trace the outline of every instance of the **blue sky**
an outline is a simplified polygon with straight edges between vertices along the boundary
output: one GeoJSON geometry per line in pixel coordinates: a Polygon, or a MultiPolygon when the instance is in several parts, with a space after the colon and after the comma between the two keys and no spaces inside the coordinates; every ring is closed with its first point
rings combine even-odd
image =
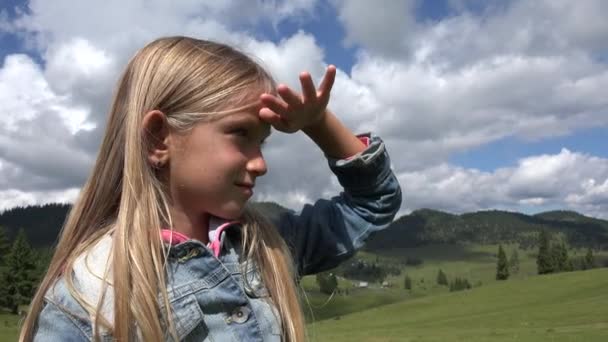
{"type": "MultiPolygon", "coordinates": [[[[608,158],[608,144],[605,139],[608,135],[608,127],[604,126],[578,130],[569,134],[538,140],[527,140],[515,137],[507,137],[483,146],[454,154],[450,158],[451,162],[460,166],[488,171],[503,167],[515,165],[519,159],[532,155],[559,153],[562,148],[608,158]]],[[[317,10],[314,17],[303,20],[287,20],[274,27],[269,24],[257,29],[261,35],[275,42],[292,35],[301,29],[314,35],[320,45],[324,50],[327,61],[346,71],[350,71],[356,60],[357,46],[346,46],[343,42],[345,35],[344,28],[335,19],[338,15],[336,9],[328,4],[323,4],[317,10]]],[[[417,22],[437,22],[456,13],[447,0],[436,0],[434,1],[420,1],[416,3],[415,14],[417,22]]],[[[496,6],[496,2],[486,2],[478,1],[469,3],[467,8],[473,13],[481,13],[488,8],[483,5],[496,6]]]]}
{"type": "Polygon", "coordinates": [[[485,171],[490,171],[498,168],[510,166],[516,164],[519,159],[532,155],[549,154],[555,154],[560,152],[562,148],[589,154],[600,157],[608,158],[608,145],[605,138],[608,137],[608,128],[604,127],[598,127],[596,128],[584,129],[568,135],[548,138],[537,141],[527,141],[512,137],[502,139],[474,149],[452,155],[450,159],[452,163],[465,167],[476,168],[485,171]]]}
{"type": "MultiPolygon", "coordinates": [[[[603,1],[571,2],[563,0],[511,1],[451,0],[431,1],[403,0],[374,2],[333,0],[203,2],[194,0],[167,7],[163,1],[121,3],[117,1],[52,2],[4,0],[0,22],[0,88],[5,90],[0,100],[12,113],[7,128],[0,130],[0,172],[6,181],[0,183],[0,208],[55,200],[72,201],[93,162],[114,83],[123,65],[139,46],[161,35],[182,34],[224,41],[260,57],[279,81],[293,85],[299,71],[308,70],[318,77],[329,62],[340,68],[330,106],[353,131],[371,130],[383,137],[391,154],[394,168],[408,196],[401,213],[424,207],[459,212],[497,208],[533,213],[551,208],[574,209],[593,216],[608,217],[608,101],[601,90],[608,86],[608,26],[604,20],[608,7],[603,1]],[[72,136],[31,134],[52,119],[63,124],[72,136]],[[69,172],[58,170],[48,155],[61,155],[69,172]],[[15,5],[27,11],[14,12],[15,5]]],[[[269,142],[267,159],[275,166],[260,185],[257,200],[274,200],[292,208],[339,191],[319,155],[303,136],[278,136],[269,142]],[[297,161],[283,155],[281,145],[304,151],[301,157],[315,165],[305,176],[313,182],[301,187],[287,175],[298,175],[297,161]]]]}

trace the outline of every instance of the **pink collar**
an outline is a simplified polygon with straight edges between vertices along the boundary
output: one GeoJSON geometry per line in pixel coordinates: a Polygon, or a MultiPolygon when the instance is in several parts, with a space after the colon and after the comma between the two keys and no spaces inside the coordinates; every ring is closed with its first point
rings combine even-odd
{"type": "Polygon", "coordinates": [[[175,245],[189,240],[191,239],[187,236],[179,232],[175,231],[171,229],[165,228],[166,229],[161,229],[161,236],[163,241],[172,244],[170,245],[175,245]]]}
{"type": "MultiPolygon", "coordinates": [[[[207,245],[212,251],[215,256],[219,257],[225,234],[223,234],[225,229],[241,222],[236,220],[230,221],[217,217],[211,216],[209,222],[209,233],[208,231],[209,242],[207,245]]],[[[161,236],[163,241],[172,245],[176,245],[191,240],[191,238],[184,234],[165,227],[164,229],[161,229],[161,236]]]]}

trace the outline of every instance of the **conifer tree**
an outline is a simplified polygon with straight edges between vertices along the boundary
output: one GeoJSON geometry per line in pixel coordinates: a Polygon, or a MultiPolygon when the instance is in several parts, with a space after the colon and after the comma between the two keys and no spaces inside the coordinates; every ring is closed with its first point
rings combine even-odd
{"type": "Polygon", "coordinates": [[[0,266],[2,266],[4,257],[5,256],[9,253],[10,249],[10,244],[6,231],[3,227],[0,226],[0,266]]]}
{"type": "Polygon", "coordinates": [[[507,280],[509,276],[509,266],[507,260],[506,255],[502,247],[502,245],[499,245],[498,256],[498,258],[496,270],[496,280],[507,280]]]}
{"type": "MultiPolygon", "coordinates": [[[[5,261],[5,257],[8,253],[10,251],[10,247],[8,239],[6,232],[4,228],[0,226],[0,297],[5,293],[5,287],[6,285],[4,277],[5,272],[4,267],[5,261]]],[[[0,307],[2,307],[4,302],[0,298],[0,307]]]]}
{"type": "Polygon", "coordinates": [[[319,286],[320,291],[323,293],[330,295],[337,289],[338,285],[337,279],[336,276],[332,273],[318,273],[316,276],[316,280],[319,286]]]}
{"type": "Polygon", "coordinates": [[[443,285],[447,286],[448,285],[448,281],[447,277],[444,272],[440,269],[439,269],[437,277],[437,284],[439,285],[443,285]]]}
{"type": "Polygon", "coordinates": [[[584,259],[583,264],[583,269],[591,269],[595,267],[593,252],[591,248],[588,248],[587,253],[584,259]]]}
{"type": "Polygon", "coordinates": [[[510,270],[510,272],[514,274],[518,273],[520,268],[520,264],[518,254],[518,249],[516,248],[514,248],[511,255],[509,262],[510,270]]]}
{"type": "Polygon", "coordinates": [[[453,281],[449,283],[449,288],[450,292],[465,290],[471,289],[472,287],[469,281],[465,278],[455,277],[453,281]]]}
{"type": "Polygon", "coordinates": [[[550,238],[549,233],[545,230],[541,230],[539,237],[539,250],[537,258],[537,270],[538,274],[546,274],[554,272],[554,264],[550,248],[550,238]]]}
{"type": "Polygon", "coordinates": [[[405,275],[404,282],[404,288],[407,290],[411,290],[412,288],[412,282],[411,278],[407,275],[405,275]]]}
{"type": "Polygon", "coordinates": [[[558,244],[554,244],[551,249],[552,258],[554,263],[554,272],[562,272],[569,271],[569,261],[567,247],[563,241],[558,244]]]}
{"type": "Polygon", "coordinates": [[[0,275],[2,287],[0,287],[0,306],[9,308],[12,313],[17,314],[19,305],[26,304],[30,301],[37,282],[35,255],[28,242],[24,231],[21,229],[18,233],[13,243],[9,253],[4,257],[5,267],[0,275]]]}

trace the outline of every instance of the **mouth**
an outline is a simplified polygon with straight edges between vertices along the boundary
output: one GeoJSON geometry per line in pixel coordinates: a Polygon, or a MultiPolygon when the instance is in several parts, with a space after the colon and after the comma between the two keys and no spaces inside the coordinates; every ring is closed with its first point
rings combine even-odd
{"type": "Polygon", "coordinates": [[[253,190],[254,186],[253,184],[245,183],[236,183],[235,185],[240,188],[249,196],[253,195],[253,190]]]}

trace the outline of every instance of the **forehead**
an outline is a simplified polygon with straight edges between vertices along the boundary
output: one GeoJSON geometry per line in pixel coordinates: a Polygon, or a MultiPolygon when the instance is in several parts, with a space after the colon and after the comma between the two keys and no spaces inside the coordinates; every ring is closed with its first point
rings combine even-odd
{"type": "Polygon", "coordinates": [[[257,105],[253,105],[252,107],[227,115],[219,120],[222,124],[231,125],[243,125],[252,126],[261,131],[266,135],[270,135],[271,131],[271,125],[261,120],[258,113],[262,106],[261,104],[257,105]]]}

